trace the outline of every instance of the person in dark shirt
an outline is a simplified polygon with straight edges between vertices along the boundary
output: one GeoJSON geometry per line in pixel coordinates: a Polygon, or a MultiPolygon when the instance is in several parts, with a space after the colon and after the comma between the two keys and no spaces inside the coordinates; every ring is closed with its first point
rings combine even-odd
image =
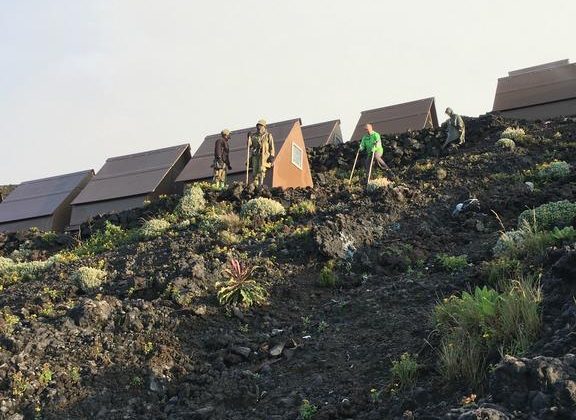
{"type": "Polygon", "coordinates": [[[214,152],[214,161],[213,165],[214,171],[214,176],[213,180],[216,187],[220,188],[225,187],[227,171],[232,169],[229,158],[229,146],[228,142],[230,138],[230,130],[224,129],[221,133],[221,137],[216,140],[214,152]]]}

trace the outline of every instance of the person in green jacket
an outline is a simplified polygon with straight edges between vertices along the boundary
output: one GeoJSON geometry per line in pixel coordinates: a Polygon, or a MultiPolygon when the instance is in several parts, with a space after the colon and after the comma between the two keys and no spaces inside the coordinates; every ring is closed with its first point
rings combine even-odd
{"type": "Polygon", "coordinates": [[[374,154],[374,162],[382,169],[392,173],[392,172],[388,166],[382,158],[383,152],[383,148],[380,135],[379,133],[373,130],[372,124],[365,124],[366,135],[362,137],[360,145],[360,151],[366,152],[365,161],[365,166],[366,174],[368,174],[372,159],[372,154],[374,154]]]}

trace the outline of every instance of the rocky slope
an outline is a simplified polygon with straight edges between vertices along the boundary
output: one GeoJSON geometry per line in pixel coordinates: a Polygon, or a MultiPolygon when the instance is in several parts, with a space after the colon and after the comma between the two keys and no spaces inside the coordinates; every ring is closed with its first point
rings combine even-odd
{"type": "Polygon", "coordinates": [[[510,151],[495,145],[503,130],[517,123],[490,116],[468,120],[468,141],[462,148],[440,151],[441,131],[428,130],[383,139],[399,182],[367,192],[357,177],[350,187],[347,180],[356,149],[354,143],[316,150],[311,158],[316,184],[314,189],[294,191],[255,191],[236,186],[221,192],[205,190],[209,210],[187,222],[171,219],[179,201],[172,197],[141,210],[98,220],[82,229],[81,240],[99,236],[108,220],[129,231],[154,216],[170,219],[173,227],[158,236],[109,244],[103,241],[97,252],[80,252],[76,238],[29,234],[0,236],[0,256],[42,261],[59,252],[62,258],[27,280],[2,279],[0,332],[0,417],[62,419],[91,418],[243,419],[522,418],[571,418],[576,406],[576,306],[574,302],[576,249],[569,245],[548,250],[542,259],[543,325],[539,338],[522,357],[495,355],[493,369],[481,386],[473,387],[461,382],[446,382],[438,372],[438,338],[432,318],[434,307],[442,298],[487,283],[482,266],[493,259],[492,250],[503,226],[513,228],[521,211],[554,201],[575,199],[576,179],[574,173],[532,189],[525,184],[535,166],[557,159],[575,164],[576,122],[569,120],[521,124],[529,136],[510,151]],[[231,256],[260,267],[257,276],[270,292],[267,305],[246,310],[220,306],[216,297],[216,283],[224,278],[222,272],[231,256]],[[213,214],[239,213],[242,203],[258,195],[274,198],[286,207],[290,216],[271,221],[216,223],[213,214]],[[391,374],[392,363],[406,352],[416,356],[420,367],[415,385],[397,390],[391,374]],[[79,266],[103,267],[109,274],[102,286],[84,292],[72,278],[79,266]],[[440,255],[467,255],[467,266],[449,273],[437,262],[440,255]],[[472,197],[479,199],[480,209],[452,217],[455,204],[472,197]],[[317,211],[307,213],[296,208],[302,202],[314,202],[317,211]],[[339,278],[333,288],[319,282],[328,274],[339,278]]]}

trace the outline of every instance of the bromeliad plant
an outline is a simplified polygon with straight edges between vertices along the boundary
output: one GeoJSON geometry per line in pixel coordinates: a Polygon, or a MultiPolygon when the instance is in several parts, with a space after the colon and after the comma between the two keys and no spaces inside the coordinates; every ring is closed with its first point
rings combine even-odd
{"type": "Polygon", "coordinates": [[[236,304],[246,308],[256,305],[261,305],[267,302],[268,295],[268,291],[254,279],[252,277],[254,273],[259,267],[255,266],[244,265],[237,259],[230,260],[230,268],[224,269],[224,274],[228,277],[228,281],[216,283],[217,290],[217,295],[219,302],[223,305],[232,305],[236,304]]]}

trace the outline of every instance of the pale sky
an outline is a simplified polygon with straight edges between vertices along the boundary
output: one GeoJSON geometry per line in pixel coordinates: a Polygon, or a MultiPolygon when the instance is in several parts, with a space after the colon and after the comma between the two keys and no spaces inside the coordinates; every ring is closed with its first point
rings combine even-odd
{"type": "Polygon", "coordinates": [[[190,142],[193,153],[205,136],[225,128],[240,129],[254,125],[261,117],[271,122],[300,117],[305,125],[340,118],[346,140],[350,137],[361,111],[435,95],[440,122],[446,105],[464,115],[476,116],[491,110],[498,77],[506,76],[507,71],[566,58],[576,61],[576,0],[523,1],[519,0],[452,1],[316,0],[267,1],[257,0],[0,0],[0,185],[88,169],[98,170],[109,157],[190,142]]]}

